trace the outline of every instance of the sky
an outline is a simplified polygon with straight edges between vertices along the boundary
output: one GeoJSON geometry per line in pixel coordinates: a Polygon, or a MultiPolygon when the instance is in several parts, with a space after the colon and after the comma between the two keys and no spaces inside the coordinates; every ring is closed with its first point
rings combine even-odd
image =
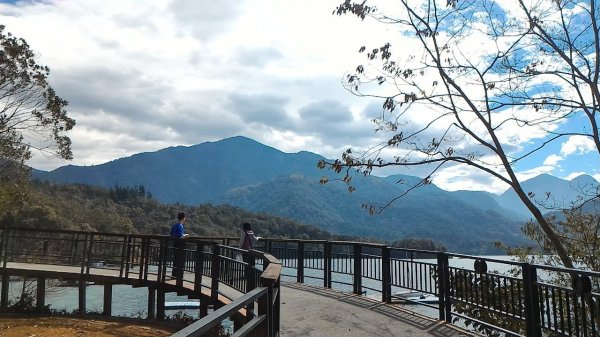
{"type": "MultiPolygon", "coordinates": [[[[250,0],[175,0],[137,1],[46,0],[42,1],[0,1],[0,20],[8,32],[25,39],[36,54],[38,62],[51,68],[50,82],[60,97],[69,101],[68,113],[78,124],[69,134],[75,159],[69,162],[35,153],[29,163],[33,168],[49,170],[65,165],[95,165],[142,152],[154,151],[172,146],[191,145],[242,135],[285,152],[311,151],[329,158],[339,158],[344,149],[364,150],[382,140],[370,120],[380,114],[382,101],[356,97],[344,89],[341,79],[365,60],[358,49],[366,43],[374,45],[392,41],[410,48],[410,43],[391,27],[349,16],[331,15],[340,0],[250,0]]],[[[524,162],[516,169],[523,180],[545,172],[568,180],[584,173],[600,178],[597,155],[589,141],[575,137],[554,145],[535,160],[524,162]]],[[[508,187],[482,173],[452,165],[437,173],[433,183],[447,190],[463,189],[501,192],[508,187]]],[[[422,176],[427,172],[417,169],[394,169],[380,174],[399,173],[422,176]]]]}

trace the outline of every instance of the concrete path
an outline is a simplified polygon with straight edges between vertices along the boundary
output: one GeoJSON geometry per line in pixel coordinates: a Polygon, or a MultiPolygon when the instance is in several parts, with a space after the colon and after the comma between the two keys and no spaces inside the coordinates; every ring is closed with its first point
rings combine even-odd
{"type": "Polygon", "coordinates": [[[450,336],[454,337],[477,336],[455,326],[426,317],[403,309],[396,305],[389,305],[367,298],[324,288],[314,287],[296,283],[284,283],[282,285],[281,310],[282,314],[281,331],[281,337],[309,337],[342,336],[346,337],[385,336],[408,336],[412,337],[433,336],[450,336]]]}

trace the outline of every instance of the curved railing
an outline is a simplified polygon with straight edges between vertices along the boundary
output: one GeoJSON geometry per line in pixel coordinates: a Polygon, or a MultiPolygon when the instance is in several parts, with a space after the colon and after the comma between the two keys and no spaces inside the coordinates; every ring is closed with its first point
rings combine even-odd
{"type": "Polygon", "coordinates": [[[424,306],[424,310],[442,320],[476,328],[486,334],[498,333],[510,336],[600,336],[600,273],[587,270],[562,268],[445,252],[395,248],[380,244],[338,241],[265,239],[260,249],[279,258],[283,267],[282,277],[301,283],[305,283],[342,290],[378,298],[383,302],[389,303],[418,304],[424,306]]]}
{"type": "MultiPolygon", "coordinates": [[[[104,273],[130,284],[157,287],[158,292],[179,291],[203,298],[214,305],[215,311],[177,334],[199,336],[226,317],[238,317],[234,324],[239,336],[257,330],[261,336],[277,336],[279,329],[279,276],[291,280],[378,298],[385,303],[421,304],[440,320],[477,328],[487,334],[494,332],[512,336],[598,336],[600,323],[600,273],[581,269],[569,269],[445,252],[394,248],[379,244],[338,241],[267,239],[259,241],[261,251],[244,251],[230,246],[238,240],[231,238],[191,238],[187,241],[185,270],[187,276],[178,284],[169,274],[174,249],[168,236],[126,235],[84,232],[15,229],[3,229],[0,238],[0,256],[2,260],[3,282],[0,305],[6,305],[7,291],[4,286],[12,264],[25,263],[66,266],[76,270],[83,281],[104,273]],[[432,303],[408,296],[409,292],[417,292],[432,303]],[[231,291],[237,292],[238,296],[231,296],[231,291]]],[[[164,298],[157,300],[157,318],[164,316],[164,298]]],[[[80,310],[85,311],[85,305],[80,299],[80,310]]]]}
{"type": "Polygon", "coordinates": [[[230,238],[188,238],[182,254],[185,258],[183,277],[178,279],[170,275],[173,268],[173,258],[177,249],[173,244],[173,239],[167,236],[119,234],[76,231],[3,228],[0,237],[0,250],[2,281],[0,296],[0,306],[6,307],[8,303],[8,277],[14,275],[38,277],[37,307],[44,307],[45,277],[74,279],[79,281],[79,313],[85,314],[85,286],[90,281],[106,284],[103,315],[111,315],[112,283],[118,283],[145,286],[153,292],[148,301],[148,316],[165,319],[165,292],[175,292],[202,299],[200,311],[201,320],[179,332],[178,336],[199,336],[198,332],[221,322],[220,315],[224,311],[234,318],[235,330],[254,331],[263,336],[276,336],[279,331],[279,279],[281,268],[279,261],[268,253],[238,249],[227,245],[232,243],[230,238]],[[215,311],[208,316],[208,304],[213,304],[215,311]]]}

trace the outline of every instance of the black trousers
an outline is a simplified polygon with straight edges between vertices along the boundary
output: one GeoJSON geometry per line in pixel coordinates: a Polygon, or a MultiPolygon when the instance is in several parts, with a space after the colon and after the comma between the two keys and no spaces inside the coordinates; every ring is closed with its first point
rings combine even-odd
{"type": "Polygon", "coordinates": [[[185,264],[185,243],[184,239],[174,239],[173,249],[174,247],[173,261],[172,276],[182,280],[185,264]]]}

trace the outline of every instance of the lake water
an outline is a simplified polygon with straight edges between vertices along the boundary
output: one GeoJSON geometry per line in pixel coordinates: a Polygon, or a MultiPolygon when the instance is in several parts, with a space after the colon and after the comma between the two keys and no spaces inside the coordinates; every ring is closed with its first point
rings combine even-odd
{"type": "MultiPolygon", "coordinates": [[[[113,285],[113,295],[112,312],[113,316],[134,317],[147,318],[147,308],[148,292],[147,288],[142,287],[136,288],[126,285],[113,285]]],[[[59,286],[48,284],[46,291],[46,303],[51,309],[72,312],[78,309],[78,287],[66,286],[59,286]]],[[[88,285],[86,291],[86,310],[89,312],[102,312],[104,288],[102,285],[88,285]]],[[[14,280],[10,282],[9,295],[9,300],[13,302],[17,300],[21,293],[23,282],[14,280]]],[[[167,293],[165,296],[165,302],[180,302],[191,301],[185,296],[178,296],[174,293],[167,293]]],[[[172,315],[179,311],[195,318],[199,317],[199,310],[167,310],[166,315],[172,315]]]]}

